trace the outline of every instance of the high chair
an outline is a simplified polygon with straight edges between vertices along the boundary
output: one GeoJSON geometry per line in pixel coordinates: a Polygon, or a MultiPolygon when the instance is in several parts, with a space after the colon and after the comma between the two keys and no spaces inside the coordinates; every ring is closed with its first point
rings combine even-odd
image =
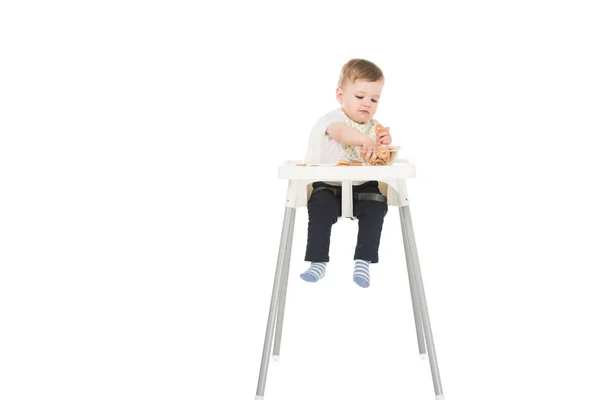
{"type": "Polygon", "coordinates": [[[353,212],[352,181],[378,181],[381,193],[386,196],[388,206],[397,206],[399,210],[411,296],[417,335],[419,353],[422,359],[428,354],[436,400],[444,399],[422,278],[416,246],[407,192],[406,179],[415,177],[415,166],[406,160],[396,160],[393,164],[386,166],[369,166],[343,167],[331,165],[297,166],[298,161],[288,161],[279,167],[279,179],[288,179],[288,186],[283,225],[266,331],[257,389],[255,400],[264,400],[264,395],[270,356],[275,360],[279,359],[292,245],[296,208],[306,206],[312,191],[312,183],[318,181],[342,181],[341,217],[355,218],[353,212]]]}

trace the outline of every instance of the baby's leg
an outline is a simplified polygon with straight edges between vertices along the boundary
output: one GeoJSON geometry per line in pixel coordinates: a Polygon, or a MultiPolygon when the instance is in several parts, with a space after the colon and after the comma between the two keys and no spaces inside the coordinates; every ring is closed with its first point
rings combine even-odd
{"type": "MultiPolygon", "coordinates": [[[[301,278],[310,282],[315,282],[322,278],[325,274],[326,263],[329,261],[329,256],[330,238],[332,225],[336,222],[341,212],[341,200],[328,190],[320,190],[312,195],[307,204],[309,218],[308,225],[307,245],[306,250],[305,261],[311,261],[311,267],[301,275],[301,278]]],[[[324,183],[316,182],[312,187],[326,186],[324,183]]]]}
{"type": "MultiPolygon", "coordinates": [[[[329,262],[329,257],[330,236],[332,226],[337,220],[341,212],[341,203],[340,198],[336,197],[330,190],[320,190],[312,195],[307,203],[309,221],[308,226],[307,243],[305,261],[324,262],[329,262]]],[[[316,187],[325,185],[318,182],[312,186],[316,187]]]]}
{"type": "MultiPolygon", "coordinates": [[[[363,200],[354,202],[354,211],[358,221],[359,226],[357,243],[354,257],[355,261],[353,279],[355,283],[364,288],[370,286],[370,276],[369,271],[370,263],[378,263],[378,251],[383,223],[388,208],[386,203],[370,200],[363,200]]],[[[360,192],[381,194],[375,183],[373,186],[368,185],[360,192]]]]}
{"type": "Polygon", "coordinates": [[[358,226],[359,224],[357,243],[355,251],[354,259],[366,260],[374,263],[378,263],[378,251],[384,218],[387,213],[387,204],[381,202],[370,200],[355,201],[355,214],[358,220],[358,226]]]}

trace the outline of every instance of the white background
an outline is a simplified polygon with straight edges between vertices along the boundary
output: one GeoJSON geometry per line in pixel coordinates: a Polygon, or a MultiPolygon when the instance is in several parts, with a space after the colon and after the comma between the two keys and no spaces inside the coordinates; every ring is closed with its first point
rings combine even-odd
{"type": "MultiPolygon", "coordinates": [[[[302,159],[313,122],[336,105],[334,94],[340,66],[354,56],[372,60],[384,70],[386,82],[377,117],[390,128],[394,142],[402,146],[401,156],[416,163],[418,178],[408,183],[412,213],[446,399],[598,399],[598,308],[600,212],[598,138],[600,131],[600,16],[593,1],[403,2],[268,2],[48,2],[6,1],[0,9],[0,399],[254,399],[283,215],[286,183],[277,179],[277,166],[286,159],[302,159]]],[[[418,356],[397,208],[390,208],[384,224],[379,263],[372,268],[372,287],[362,291],[351,280],[357,224],[347,219],[334,226],[328,276],[312,286],[297,277],[305,268],[306,208],[297,211],[281,362],[270,366],[265,399],[434,399],[429,363],[418,356]]]]}

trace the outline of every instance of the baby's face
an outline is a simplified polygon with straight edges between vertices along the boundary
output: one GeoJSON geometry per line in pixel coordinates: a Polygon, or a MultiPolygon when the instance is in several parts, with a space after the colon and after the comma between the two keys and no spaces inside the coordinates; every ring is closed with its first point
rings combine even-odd
{"type": "Polygon", "coordinates": [[[384,83],[383,79],[375,82],[357,81],[353,83],[345,82],[342,88],[336,88],[336,97],[345,113],[353,120],[359,123],[363,123],[373,118],[377,110],[379,100],[384,83]]]}

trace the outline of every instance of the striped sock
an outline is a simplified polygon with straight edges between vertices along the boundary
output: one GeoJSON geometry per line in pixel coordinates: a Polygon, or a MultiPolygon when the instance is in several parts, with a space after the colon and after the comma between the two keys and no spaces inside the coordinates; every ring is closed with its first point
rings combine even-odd
{"type": "Polygon", "coordinates": [[[324,277],[326,268],[326,262],[311,262],[310,267],[303,273],[299,276],[305,281],[310,282],[316,282],[324,277]]]}
{"type": "Polygon", "coordinates": [[[360,260],[355,260],[355,264],[353,276],[353,281],[358,285],[363,288],[369,287],[370,283],[369,271],[370,261],[360,260]]]}

